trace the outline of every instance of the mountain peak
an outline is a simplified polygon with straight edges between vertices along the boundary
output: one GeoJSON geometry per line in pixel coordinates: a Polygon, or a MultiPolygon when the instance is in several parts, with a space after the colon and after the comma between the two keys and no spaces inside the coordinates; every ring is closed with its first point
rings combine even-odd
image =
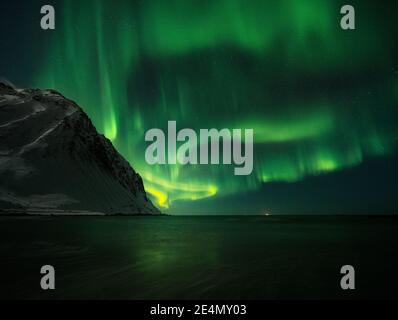
{"type": "Polygon", "coordinates": [[[112,145],[112,142],[98,132],[85,112],[75,103],[54,90],[26,89],[15,89],[8,85],[0,82],[0,182],[0,209],[4,212],[87,213],[122,214],[155,214],[160,213],[146,196],[142,179],[112,145]]]}

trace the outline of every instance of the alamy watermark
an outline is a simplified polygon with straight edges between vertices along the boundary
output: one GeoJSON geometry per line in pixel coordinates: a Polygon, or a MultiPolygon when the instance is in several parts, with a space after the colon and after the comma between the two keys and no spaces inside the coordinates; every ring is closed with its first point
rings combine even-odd
{"type": "Polygon", "coordinates": [[[199,139],[196,132],[192,129],[186,128],[177,132],[177,126],[176,121],[168,121],[168,126],[167,139],[163,130],[155,128],[147,131],[145,137],[145,142],[152,142],[147,148],[145,154],[146,162],[151,165],[177,164],[186,165],[207,164],[216,165],[220,165],[220,145],[222,142],[222,164],[229,165],[233,163],[238,167],[234,168],[234,175],[250,175],[253,170],[253,129],[244,129],[244,142],[242,139],[242,129],[230,129],[199,129],[199,139]],[[178,142],[183,143],[177,148],[178,142]],[[210,152],[210,164],[209,161],[209,150],[210,152]]]}
{"type": "MultiPolygon", "coordinates": [[[[55,30],[55,11],[54,6],[50,5],[45,5],[41,7],[40,13],[43,15],[40,21],[40,26],[42,30],[55,30]]],[[[343,5],[340,10],[340,14],[344,15],[340,19],[340,25],[343,30],[355,30],[355,10],[353,6],[349,5],[343,5]]]]}

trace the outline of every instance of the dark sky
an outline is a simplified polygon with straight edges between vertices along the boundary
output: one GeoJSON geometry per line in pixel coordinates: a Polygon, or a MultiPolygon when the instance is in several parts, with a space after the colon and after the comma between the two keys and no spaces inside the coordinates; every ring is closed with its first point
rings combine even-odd
{"type": "Polygon", "coordinates": [[[343,31],[340,27],[340,9],[347,1],[295,0],[278,1],[274,0],[217,0],[75,1],[14,1],[2,0],[0,6],[0,76],[21,87],[54,88],[75,101],[90,115],[99,131],[105,134],[143,177],[147,191],[162,210],[172,213],[188,214],[337,213],[397,213],[396,186],[398,176],[396,143],[398,135],[398,49],[396,17],[398,5],[392,1],[348,1],[356,11],[356,30],[343,31]],[[233,166],[177,165],[150,166],[145,161],[145,132],[153,127],[166,128],[168,120],[176,120],[178,128],[230,128],[254,128],[254,171],[250,176],[238,177],[233,175],[233,166]],[[40,6],[52,3],[56,10],[56,31],[40,30],[40,6]]]}

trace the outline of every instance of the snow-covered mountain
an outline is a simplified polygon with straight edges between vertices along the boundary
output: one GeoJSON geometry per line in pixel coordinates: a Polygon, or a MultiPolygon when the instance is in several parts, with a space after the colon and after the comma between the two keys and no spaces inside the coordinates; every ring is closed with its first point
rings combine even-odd
{"type": "Polygon", "coordinates": [[[108,139],[99,134],[88,117],[80,107],[54,90],[15,89],[5,83],[0,83],[0,213],[31,213],[76,214],[100,213],[107,214],[155,214],[159,213],[147,197],[144,188],[142,179],[116,150],[108,139]]]}

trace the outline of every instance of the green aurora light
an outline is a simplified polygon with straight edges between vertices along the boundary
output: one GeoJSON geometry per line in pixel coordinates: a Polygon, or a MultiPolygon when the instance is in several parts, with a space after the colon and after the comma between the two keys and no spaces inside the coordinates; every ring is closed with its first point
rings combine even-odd
{"type": "Polygon", "coordinates": [[[209,1],[163,0],[132,1],[68,0],[58,9],[57,34],[49,45],[48,59],[42,61],[41,70],[34,81],[37,86],[55,88],[81,105],[90,116],[97,128],[107,136],[143,177],[146,189],[155,199],[159,207],[172,210],[175,201],[192,201],[254,190],[269,182],[295,182],[310,176],[323,174],[358,165],[368,158],[390,154],[396,144],[397,130],[393,120],[398,99],[398,78],[389,67],[395,63],[393,53],[380,47],[390,48],[390,41],[397,36],[382,29],[386,26],[378,24],[377,14],[363,3],[358,11],[358,29],[352,32],[339,29],[340,1],[297,0],[271,1],[220,0],[209,1]],[[169,120],[176,120],[179,128],[254,128],[254,173],[247,177],[235,177],[231,166],[180,165],[150,166],[144,161],[145,131],[156,127],[165,129],[169,120]]]}

